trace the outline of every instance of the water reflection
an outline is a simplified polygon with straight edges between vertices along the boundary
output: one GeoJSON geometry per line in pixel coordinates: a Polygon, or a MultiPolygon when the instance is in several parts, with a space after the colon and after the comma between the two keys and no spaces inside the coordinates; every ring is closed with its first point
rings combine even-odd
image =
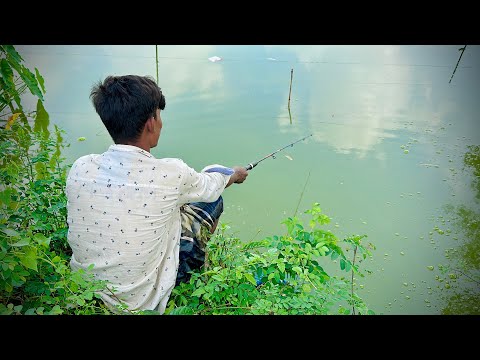
{"type": "MultiPolygon", "coordinates": [[[[370,151],[379,159],[385,159],[386,155],[379,145],[387,139],[396,138],[398,130],[406,129],[417,134],[426,129],[433,132],[440,127],[443,120],[458,110],[458,104],[455,99],[443,95],[449,92],[447,75],[451,72],[450,62],[457,53],[446,47],[370,46],[266,46],[267,54],[278,59],[287,59],[295,72],[291,113],[294,125],[292,126],[287,106],[289,92],[287,82],[284,86],[277,117],[278,127],[285,133],[300,133],[299,128],[309,127],[303,132],[313,132],[316,141],[328,144],[341,154],[354,154],[358,158],[365,158],[370,151]],[[424,56],[430,51],[439,55],[430,57],[424,56]]],[[[287,71],[284,76],[287,81],[287,71]]]]}
{"type": "MultiPolygon", "coordinates": [[[[21,53],[27,67],[37,67],[44,78],[46,86],[45,105],[54,123],[60,125],[67,133],[66,141],[73,144],[68,150],[67,157],[70,162],[88,152],[100,152],[111,144],[111,139],[99,120],[89,99],[91,85],[109,75],[117,75],[130,74],[149,75],[156,79],[156,45],[113,45],[17,45],[17,50],[21,53]],[[76,140],[80,136],[85,136],[87,140],[79,145],[76,140]]],[[[194,101],[211,104],[220,101],[228,94],[224,88],[224,70],[220,63],[211,63],[207,58],[215,54],[216,46],[205,45],[197,46],[170,46],[158,46],[159,70],[159,85],[165,92],[167,100],[167,112],[164,120],[169,121],[168,113],[173,113],[179,121],[192,111],[186,110],[185,103],[194,101]]],[[[26,108],[34,108],[37,99],[26,94],[24,102],[26,108]]]]}
{"type": "MultiPolygon", "coordinates": [[[[441,273],[435,277],[439,282],[439,288],[443,294],[441,296],[446,304],[442,310],[442,314],[480,314],[480,212],[476,208],[463,205],[456,206],[450,205],[445,206],[446,211],[452,218],[453,224],[455,228],[462,236],[463,242],[455,248],[451,248],[446,251],[446,256],[448,263],[439,267],[441,273]]],[[[469,151],[465,153],[464,160],[465,169],[470,170],[473,176],[471,184],[475,191],[476,204],[480,203],[480,146],[468,146],[469,151]]]]}

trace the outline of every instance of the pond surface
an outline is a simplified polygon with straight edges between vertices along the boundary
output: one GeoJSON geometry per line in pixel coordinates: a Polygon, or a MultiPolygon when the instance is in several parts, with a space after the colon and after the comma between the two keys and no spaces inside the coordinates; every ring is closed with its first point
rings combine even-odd
{"type": "MultiPolygon", "coordinates": [[[[162,114],[164,125],[159,145],[151,151],[157,157],[178,157],[199,171],[208,164],[245,165],[310,134],[308,138],[263,161],[251,171],[247,181],[226,190],[224,196],[226,206],[222,221],[229,224],[231,232],[244,241],[286,233],[282,220],[297,213],[302,220],[309,219],[302,213],[317,202],[332,221],[327,227],[340,239],[353,234],[365,234],[376,247],[371,258],[360,265],[372,273],[356,280],[356,291],[377,314],[441,314],[452,300],[448,288],[460,286],[459,274],[443,273],[439,267],[453,261],[449,254],[465,243],[478,244],[478,231],[473,235],[460,224],[453,209],[463,206],[477,215],[479,206],[475,199],[474,177],[464,162],[465,154],[472,150],[469,146],[480,144],[480,46],[467,46],[452,79],[452,75],[464,45],[460,45],[410,46],[158,46],[158,82],[166,97],[166,107],[162,114]],[[219,61],[209,61],[212,56],[221,57],[219,61]]],[[[57,124],[66,131],[66,141],[72,145],[64,153],[70,163],[83,154],[104,152],[112,141],[88,99],[92,84],[108,75],[132,74],[157,76],[156,46],[17,46],[18,50],[31,70],[36,66],[46,81],[45,109],[49,112],[51,124],[57,124]]],[[[478,294],[477,281],[472,290],[478,294]]]]}

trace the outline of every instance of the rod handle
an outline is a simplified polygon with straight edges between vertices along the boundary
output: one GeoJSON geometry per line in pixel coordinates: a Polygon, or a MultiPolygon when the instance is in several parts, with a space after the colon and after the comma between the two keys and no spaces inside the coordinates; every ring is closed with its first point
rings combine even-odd
{"type": "Polygon", "coordinates": [[[247,171],[252,169],[259,163],[253,163],[255,164],[249,163],[245,168],[247,171]]]}

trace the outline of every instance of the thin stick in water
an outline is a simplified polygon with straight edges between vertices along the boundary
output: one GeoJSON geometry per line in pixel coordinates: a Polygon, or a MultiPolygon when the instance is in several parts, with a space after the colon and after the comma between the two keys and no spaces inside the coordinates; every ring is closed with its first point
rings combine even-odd
{"type": "Polygon", "coordinates": [[[462,52],[458,60],[455,68],[453,72],[449,81],[449,83],[451,83],[451,79],[452,80],[458,66],[464,52],[467,46],[466,44],[464,47],[459,49],[459,51],[463,51],[462,52]]]}
{"type": "Polygon", "coordinates": [[[289,93],[288,103],[288,107],[290,118],[290,124],[292,124],[292,120],[290,110],[290,106],[291,92],[293,77],[293,67],[291,70],[291,77],[289,93]]]}

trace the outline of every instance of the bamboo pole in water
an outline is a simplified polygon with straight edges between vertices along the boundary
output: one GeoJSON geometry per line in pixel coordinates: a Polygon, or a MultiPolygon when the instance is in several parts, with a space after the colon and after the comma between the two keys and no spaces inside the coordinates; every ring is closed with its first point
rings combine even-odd
{"type": "Polygon", "coordinates": [[[291,77],[289,93],[288,104],[288,108],[290,120],[290,124],[292,124],[292,121],[290,109],[291,92],[293,77],[293,67],[291,70],[291,77]]]}
{"type": "Polygon", "coordinates": [[[291,70],[291,75],[290,88],[289,93],[288,104],[288,108],[290,108],[291,91],[293,76],[293,67],[291,70]]]}
{"type": "Polygon", "coordinates": [[[459,51],[462,51],[458,60],[455,68],[453,72],[449,81],[450,84],[451,82],[453,77],[456,71],[462,57],[465,50],[467,46],[466,44],[464,47],[459,49],[459,51]]]}

